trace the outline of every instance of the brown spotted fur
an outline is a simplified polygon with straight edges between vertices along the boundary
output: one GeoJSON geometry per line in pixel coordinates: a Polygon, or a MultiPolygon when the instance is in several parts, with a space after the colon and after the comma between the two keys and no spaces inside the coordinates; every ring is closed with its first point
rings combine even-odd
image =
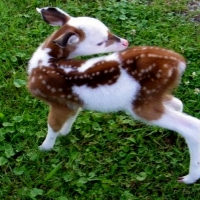
{"type": "Polygon", "coordinates": [[[66,102],[76,104],[78,106],[82,106],[82,102],[77,95],[72,93],[71,87],[75,85],[80,86],[85,85],[92,88],[95,88],[101,85],[111,85],[116,82],[120,75],[120,67],[126,70],[129,75],[139,82],[141,88],[135,100],[133,100],[133,110],[139,117],[148,121],[158,119],[163,113],[163,102],[171,90],[178,84],[181,73],[178,67],[179,62],[185,63],[185,59],[180,55],[172,51],[156,47],[133,47],[119,53],[120,63],[116,61],[97,62],[94,66],[81,73],[76,70],[86,61],[82,60],[72,60],[60,59],[60,57],[53,59],[50,66],[40,66],[39,68],[35,68],[29,78],[29,89],[33,95],[46,101],[47,102],[51,102],[51,101],[66,105],[66,102]],[[67,73],[61,67],[66,67],[74,68],[72,72],[67,73]]]}

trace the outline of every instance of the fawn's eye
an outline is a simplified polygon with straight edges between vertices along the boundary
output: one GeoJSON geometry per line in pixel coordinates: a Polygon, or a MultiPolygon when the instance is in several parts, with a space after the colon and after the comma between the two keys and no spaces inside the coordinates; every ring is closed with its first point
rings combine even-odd
{"type": "Polygon", "coordinates": [[[104,42],[104,41],[96,44],[99,46],[101,46],[104,42]]]}

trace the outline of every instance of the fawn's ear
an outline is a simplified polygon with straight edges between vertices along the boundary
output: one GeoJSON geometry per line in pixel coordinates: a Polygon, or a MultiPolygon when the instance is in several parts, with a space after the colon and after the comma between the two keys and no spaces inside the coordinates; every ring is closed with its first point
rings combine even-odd
{"type": "Polygon", "coordinates": [[[68,45],[72,45],[71,46],[78,44],[80,40],[80,38],[78,34],[74,32],[69,32],[62,34],[62,35],[53,41],[55,43],[62,48],[64,48],[68,45]]]}
{"type": "Polygon", "coordinates": [[[46,7],[44,8],[36,8],[37,11],[41,14],[44,21],[49,24],[53,26],[62,26],[66,23],[67,23],[70,18],[70,16],[62,10],[58,8],[54,7],[46,7]]]}

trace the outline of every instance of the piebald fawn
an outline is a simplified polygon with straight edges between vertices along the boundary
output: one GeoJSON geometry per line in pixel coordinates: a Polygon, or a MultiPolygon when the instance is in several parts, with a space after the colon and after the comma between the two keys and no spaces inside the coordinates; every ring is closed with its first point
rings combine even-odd
{"type": "Polygon", "coordinates": [[[134,118],[150,124],[155,125],[175,131],[184,137],[188,145],[190,153],[190,165],[189,174],[178,179],[180,181],[188,184],[193,183],[200,178],[200,121],[192,116],[182,113],[183,107],[182,102],[170,93],[179,83],[182,74],[187,66],[185,60],[181,55],[169,50],[157,47],[142,46],[127,48],[129,42],[112,34],[104,24],[96,19],[83,17],[73,18],[63,11],[57,8],[43,8],[38,10],[46,22],[52,25],[57,25],[62,27],[51,35],[36,51],[30,61],[28,70],[29,74],[29,81],[28,86],[29,90],[33,95],[49,104],[50,108],[48,119],[48,132],[46,138],[40,148],[42,150],[50,150],[54,145],[56,139],[59,134],[64,135],[68,134],[81,108],[104,112],[125,111],[134,118]],[[87,60],[80,60],[70,59],[76,56],[115,51],[122,51],[113,53],[107,56],[98,57],[87,60]]]}

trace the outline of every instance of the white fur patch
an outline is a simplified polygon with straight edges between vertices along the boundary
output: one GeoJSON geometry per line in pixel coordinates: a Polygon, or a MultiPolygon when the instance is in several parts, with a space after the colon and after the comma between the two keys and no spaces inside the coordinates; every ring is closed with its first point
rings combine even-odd
{"type": "Polygon", "coordinates": [[[110,112],[124,110],[129,110],[133,100],[134,100],[137,93],[140,88],[139,84],[135,81],[123,70],[121,70],[121,72],[120,76],[117,81],[117,82],[111,85],[103,85],[98,87],[94,89],[86,86],[75,86],[72,88],[73,92],[77,94],[83,101],[84,103],[84,107],[87,109],[99,111],[104,112],[110,112]]]}
{"type": "Polygon", "coordinates": [[[172,97],[171,99],[164,102],[164,105],[168,107],[177,111],[182,112],[183,110],[183,105],[182,101],[175,97],[172,97]]]}
{"type": "Polygon", "coordinates": [[[69,25],[74,27],[84,32],[85,37],[83,41],[79,44],[77,48],[69,54],[68,58],[74,58],[75,56],[84,55],[90,55],[102,53],[113,52],[120,51],[126,49],[127,47],[125,44],[124,46],[121,38],[118,38],[122,41],[120,42],[117,41],[108,46],[106,46],[106,42],[109,40],[108,36],[109,30],[102,22],[97,19],[92,18],[88,17],[80,17],[74,18],[72,16],[68,22],[69,25]],[[102,42],[103,44],[99,46],[97,44],[102,42]]]}
{"type": "Polygon", "coordinates": [[[181,135],[186,139],[186,144],[187,142],[190,152],[190,165],[189,174],[181,178],[180,182],[183,182],[189,184],[193,183],[198,179],[200,178],[200,121],[197,119],[186,114],[179,112],[176,111],[168,107],[165,107],[165,112],[160,119],[152,121],[151,120],[151,124],[152,124],[178,132],[181,135]]]}
{"type": "Polygon", "coordinates": [[[185,71],[186,65],[184,62],[180,62],[179,65],[179,70],[182,75],[184,71],[185,71]]]}
{"type": "Polygon", "coordinates": [[[108,28],[99,20],[94,18],[88,17],[71,17],[67,24],[69,24],[71,26],[75,27],[79,29],[81,29],[86,33],[90,34],[90,35],[95,37],[94,39],[98,38],[98,35],[104,35],[106,40],[108,32],[108,28]],[[96,33],[97,33],[97,31],[101,32],[97,35],[93,34],[96,33]]]}
{"type": "Polygon", "coordinates": [[[49,124],[48,127],[48,132],[45,139],[42,144],[39,148],[41,149],[39,150],[48,150],[52,149],[55,143],[56,139],[58,135],[58,133],[53,131],[53,130],[50,126],[49,124]]]}
{"type": "Polygon", "coordinates": [[[59,131],[61,135],[67,135],[71,130],[71,128],[78,115],[81,110],[81,108],[79,108],[76,114],[66,120],[66,121],[63,125],[60,131],[59,131]]]}
{"type": "Polygon", "coordinates": [[[50,49],[46,48],[47,49],[42,49],[43,43],[35,52],[29,62],[28,67],[28,74],[30,74],[35,67],[36,69],[39,65],[39,64],[43,66],[49,66],[49,59],[51,58],[48,53],[51,51],[50,49]]]}
{"type": "Polygon", "coordinates": [[[74,71],[74,70],[71,65],[71,69],[70,66],[61,66],[58,68],[62,69],[67,73],[68,73],[72,71],[74,71]]]}
{"type": "Polygon", "coordinates": [[[113,54],[106,56],[99,57],[90,59],[83,64],[82,65],[79,69],[78,67],[78,71],[81,72],[83,72],[90,68],[94,67],[95,64],[102,61],[102,62],[109,61],[115,61],[120,63],[120,60],[117,53],[113,53],[113,54]]]}

